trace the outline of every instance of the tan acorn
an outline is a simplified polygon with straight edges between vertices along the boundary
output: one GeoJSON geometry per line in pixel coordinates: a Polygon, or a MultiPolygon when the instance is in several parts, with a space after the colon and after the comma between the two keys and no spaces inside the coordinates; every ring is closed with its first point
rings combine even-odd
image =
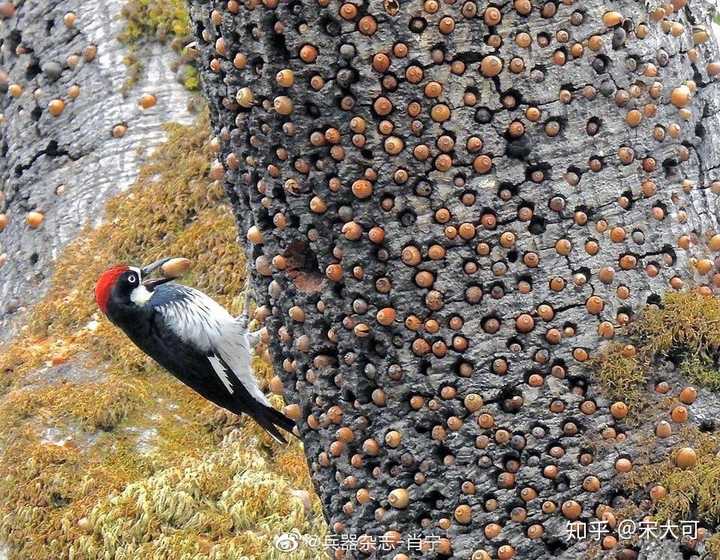
{"type": "Polygon", "coordinates": [[[675,457],[675,462],[678,467],[683,468],[691,468],[695,466],[697,462],[697,454],[694,449],[687,447],[685,448],[681,448],[677,453],[675,457]]]}
{"type": "Polygon", "coordinates": [[[388,496],[388,501],[393,508],[400,509],[404,509],[408,507],[409,501],[409,494],[407,490],[403,488],[399,488],[390,492],[388,496]]]}
{"type": "Polygon", "coordinates": [[[114,126],[111,133],[113,138],[117,139],[121,138],[126,134],[128,129],[126,125],[122,124],[119,124],[114,126]]]}
{"type": "Polygon", "coordinates": [[[32,211],[27,214],[26,221],[29,226],[33,229],[37,229],[42,224],[44,220],[44,215],[40,212],[36,211],[32,211]]]}
{"type": "Polygon", "coordinates": [[[283,413],[290,418],[296,422],[300,420],[301,416],[301,407],[297,404],[288,404],[283,409],[283,413]]]}
{"type": "Polygon", "coordinates": [[[679,108],[683,108],[687,106],[690,102],[691,98],[691,91],[686,85],[682,85],[672,90],[671,96],[671,100],[672,104],[679,108]]]}
{"type": "Polygon", "coordinates": [[[694,387],[690,386],[683,388],[679,395],[679,400],[685,404],[692,404],[696,400],[698,395],[697,391],[694,387]]]}
{"type": "Polygon", "coordinates": [[[270,390],[273,394],[280,395],[284,394],[284,389],[282,381],[279,376],[273,376],[270,380],[268,385],[270,390]]]}
{"type": "Polygon", "coordinates": [[[247,87],[243,87],[237,92],[236,96],[236,100],[239,105],[244,108],[249,108],[253,105],[254,101],[254,95],[251,89],[247,87]]]}
{"type": "Polygon", "coordinates": [[[77,521],[78,526],[82,531],[87,533],[91,532],[92,528],[92,524],[88,517],[82,517],[77,521]]]}
{"type": "Polygon", "coordinates": [[[77,18],[76,14],[72,12],[69,12],[64,15],[63,20],[64,23],[66,27],[71,28],[75,27],[76,21],[77,23],[77,18]]]}
{"type": "Polygon", "coordinates": [[[672,435],[672,426],[666,421],[660,421],[656,426],[655,432],[658,437],[662,438],[666,438],[672,435]]]}
{"type": "Polygon", "coordinates": [[[16,11],[15,5],[11,1],[8,1],[0,3],[0,17],[7,18],[13,17],[16,11]]]}
{"type": "Polygon", "coordinates": [[[610,408],[611,413],[614,418],[619,419],[625,418],[628,414],[630,408],[623,402],[619,401],[612,404],[610,408]]]}
{"type": "Polygon", "coordinates": [[[48,111],[52,116],[56,117],[60,116],[63,112],[65,108],[65,102],[60,99],[53,99],[48,105],[48,111]]]}
{"type": "Polygon", "coordinates": [[[152,94],[146,93],[141,96],[138,102],[139,106],[144,109],[149,109],[155,106],[157,102],[156,96],[152,94]]]}
{"type": "Polygon", "coordinates": [[[627,473],[631,471],[633,467],[632,463],[629,459],[625,458],[621,458],[616,461],[615,466],[616,471],[622,473],[627,473]]]}
{"type": "Polygon", "coordinates": [[[564,516],[568,519],[572,521],[577,519],[581,516],[582,512],[582,506],[576,501],[572,500],[568,500],[562,504],[561,510],[564,516]]]}
{"type": "Polygon", "coordinates": [[[191,262],[188,258],[178,257],[179,258],[174,258],[168,261],[161,266],[161,273],[166,278],[177,278],[181,276],[189,270],[191,266],[191,262]]]}
{"type": "Polygon", "coordinates": [[[273,102],[273,106],[278,114],[286,116],[292,114],[294,109],[294,105],[291,98],[283,95],[275,98],[273,102]]]}
{"type": "Polygon", "coordinates": [[[608,27],[614,27],[620,25],[624,22],[624,18],[622,14],[616,11],[607,11],[602,17],[603,23],[608,27]]]}
{"type": "Polygon", "coordinates": [[[294,72],[290,69],[284,69],[279,71],[276,75],[276,80],[279,86],[287,88],[292,87],[295,81],[294,76],[294,72]]]}
{"type": "Polygon", "coordinates": [[[455,509],[454,513],[454,517],[457,522],[463,525],[469,524],[472,520],[472,511],[471,507],[465,504],[462,504],[455,509]]]}

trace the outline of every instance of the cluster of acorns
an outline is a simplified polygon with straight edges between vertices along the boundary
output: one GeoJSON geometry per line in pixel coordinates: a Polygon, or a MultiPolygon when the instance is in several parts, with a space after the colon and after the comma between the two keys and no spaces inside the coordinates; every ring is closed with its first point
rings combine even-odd
{"type": "MultiPolygon", "coordinates": [[[[334,532],[370,535],[442,534],[438,553],[472,559],[548,556],[571,546],[562,540],[565,521],[610,520],[624,503],[616,474],[631,471],[639,451],[625,422],[628,404],[604,402],[586,366],[604,339],[610,339],[645,305],[695,279],[709,292],[718,281],[714,255],[720,247],[716,221],[703,212],[720,186],[701,170],[704,106],[720,70],[717,47],[699,22],[707,17],[684,0],[669,1],[648,14],[640,2],[626,2],[622,11],[608,10],[602,2],[499,2],[426,0],[415,4],[312,1],[216,2],[193,2],[206,91],[211,99],[219,156],[210,173],[228,182],[249,240],[261,302],[259,314],[277,335],[272,349],[289,409],[301,426],[308,456],[334,532]]],[[[629,559],[637,553],[611,533],[600,545],[629,559]]],[[[411,556],[401,545],[394,551],[373,553],[402,560],[411,556]]],[[[678,453],[678,466],[691,465],[693,451],[678,453]]],[[[687,421],[687,409],[668,420],[687,421]]]]}

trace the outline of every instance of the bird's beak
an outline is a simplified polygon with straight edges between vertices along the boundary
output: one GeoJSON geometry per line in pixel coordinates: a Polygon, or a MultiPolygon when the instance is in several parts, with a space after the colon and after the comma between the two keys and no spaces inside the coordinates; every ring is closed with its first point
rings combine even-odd
{"type": "Polygon", "coordinates": [[[173,280],[172,278],[166,278],[162,277],[164,278],[150,279],[142,281],[143,286],[149,290],[149,291],[153,291],[155,287],[173,280]]]}
{"type": "Polygon", "coordinates": [[[143,276],[147,276],[159,268],[167,262],[173,259],[175,257],[167,257],[158,260],[142,268],[141,272],[143,276]]]}
{"type": "MultiPolygon", "coordinates": [[[[149,276],[156,270],[163,266],[167,262],[173,259],[175,257],[168,257],[166,258],[160,259],[142,268],[141,273],[143,277],[149,276]]],[[[144,280],[142,283],[144,287],[151,291],[157,286],[173,280],[170,278],[160,277],[162,278],[150,279],[144,280]]]]}

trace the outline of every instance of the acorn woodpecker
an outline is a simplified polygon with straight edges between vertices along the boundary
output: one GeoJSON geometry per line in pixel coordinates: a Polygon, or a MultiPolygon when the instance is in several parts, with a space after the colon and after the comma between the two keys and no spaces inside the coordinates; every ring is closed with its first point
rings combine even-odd
{"type": "Polygon", "coordinates": [[[248,318],[246,311],[239,317],[235,318],[209,296],[193,288],[170,282],[170,278],[145,279],[171,259],[166,257],[143,268],[124,265],[115,266],[102,273],[95,286],[95,296],[99,309],[142,350],[181,381],[210,401],[236,414],[244,413],[251,417],[279,442],[287,443],[278,427],[292,434],[295,423],[273,407],[258,386],[252,371],[250,352],[259,339],[259,334],[247,331],[248,318]]]}

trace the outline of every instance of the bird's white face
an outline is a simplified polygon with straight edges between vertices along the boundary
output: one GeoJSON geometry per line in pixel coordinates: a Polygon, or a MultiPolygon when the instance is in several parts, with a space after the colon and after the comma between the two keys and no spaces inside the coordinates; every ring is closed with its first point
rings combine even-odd
{"type": "Polygon", "coordinates": [[[138,285],[132,291],[130,297],[132,302],[139,306],[143,306],[149,301],[152,296],[152,292],[145,287],[142,282],[142,277],[141,270],[136,267],[130,267],[131,273],[136,276],[135,282],[129,279],[132,283],[138,285]]]}

